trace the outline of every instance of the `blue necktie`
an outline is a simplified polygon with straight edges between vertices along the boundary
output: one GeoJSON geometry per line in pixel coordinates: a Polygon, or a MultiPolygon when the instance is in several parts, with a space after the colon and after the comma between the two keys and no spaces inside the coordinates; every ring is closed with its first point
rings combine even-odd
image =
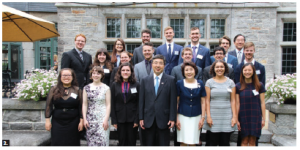
{"type": "Polygon", "coordinates": [[[159,77],[157,75],[156,77],[155,80],[156,78],[155,91],[156,96],[157,94],[158,89],[159,85],[159,82],[158,81],[159,77]]]}
{"type": "Polygon", "coordinates": [[[168,54],[170,60],[172,56],[171,49],[171,44],[168,44],[169,48],[168,49],[168,54]]]}

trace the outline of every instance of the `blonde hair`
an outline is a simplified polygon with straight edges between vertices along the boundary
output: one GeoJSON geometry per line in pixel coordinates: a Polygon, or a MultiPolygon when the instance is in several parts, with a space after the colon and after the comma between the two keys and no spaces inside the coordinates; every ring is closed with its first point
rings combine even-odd
{"type": "Polygon", "coordinates": [[[172,27],[171,26],[167,26],[164,30],[164,32],[165,32],[170,29],[172,29],[174,31],[172,27]]]}

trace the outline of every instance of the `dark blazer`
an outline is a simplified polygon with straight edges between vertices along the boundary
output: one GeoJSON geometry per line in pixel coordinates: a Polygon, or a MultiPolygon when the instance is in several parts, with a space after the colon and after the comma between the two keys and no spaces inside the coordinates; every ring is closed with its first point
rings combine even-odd
{"type": "Polygon", "coordinates": [[[139,111],[138,110],[139,104],[138,106],[139,100],[139,84],[138,82],[134,83],[130,83],[129,91],[126,98],[126,103],[124,103],[124,99],[122,91],[122,84],[120,83],[113,82],[111,87],[111,112],[112,124],[122,123],[129,122],[139,123],[138,114],[139,111]],[[135,88],[137,92],[132,94],[131,89],[135,88]]]}
{"type": "Polygon", "coordinates": [[[170,75],[173,68],[178,65],[178,61],[181,55],[180,54],[183,47],[174,43],[172,44],[174,44],[172,53],[172,57],[170,58],[167,52],[167,44],[164,44],[158,47],[156,51],[156,54],[160,54],[164,56],[166,60],[165,68],[164,69],[164,73],[168,74],[169,75],[170,75]]]}
{"type": "MultiPolygon", "coordinates": [[[[211,78],[213,77],[213,76],[209,74],[211,66],[211,65],[207,67],[206,67],[203,72],[203,81],[205,86],[206,81],[211,78]]],[[[230,78],[230,79],[234,81],[235,77],[234,79],[235,76],[234,71],[233,69],[229,67],[229,73],[228,73],[224,75],[230,78]]]]}
{"type": "MultiPolygon", "coordinates": [[[[143,53],[143,45],[140,45],[140,46],[134,49],[132,61],[133,65],[134,65],[144,60],[145,59],[143,53]]],[[[154,54],[153,52],[154,56],[156,53],[156,49],[157,48],[153,47],[154,49],[154,54]]]]}
{"type": "Polygon", "coordinates": [[[175,81],[174,77],[171,76],[164,73],[163,73],[157,93],[157,97],[155,94],[154,83],[154,79],[153,75],[150,75],[142,79],[141,83],[140,84],[139,107],[139,118],[140,120],[144,120],[144,127],[146,128],[150,128],[153,124],[155,118],[156,122],[159,129],[164,129],[168,128],[167,122],[172,121],[176,121],[177,113],[177,101],[176,97],[177,93],[175,81]]]}
{"type": "MultiPolygon", "coordinates": [[[[181,69],[182,64],[181,64],[177,66],[172,69],[171,76],[175,77],[175,81],[181,80],[185,78],[183,77],[181,69]]],[[[201,68],[197,66],[198,70],[198,72],[195,76],[195,79],[200,80],[202,80],[202,70],[201,68]]]]}
{"type": "MultiPolygon", "coordinates": [[[[228,54],[236,57],[237,59],[237,54],[235,49],[233,50],[228,52],[228,54]]],[[[242,63],[244,61],[245,57],[244,52],[242,55],[242,63]]]]}
{"type": "Polygon", "coordinates": [[[112,84],[115,80],[114,79],[115,75],[117,72],[119,67],[115,67],[115,69],[114,67],[111,73],[110,80],[110,85],[109,86],[113,85],[112,84]]]}
{"type": "MultiPolygon", "coordinates": [[[[228,65],[230,67],[234,69],[235,69],[238,64],[238,62],[237,58],[233,56],[228,54],[227,62],[226,62],[228,65]]],[[[214,63],[215,59],[212,55],[210,58],[211,58],[211,64],[214,63]]],[[[225,61],[225,57],[223,60],[225,61]]]]}
{"type": "MultiPolygon", "coordinates": [[[[266,76],[265,71],[265,67],[261,64],[259,62],[255,61],[254,66],[256,70],[256,72],[260,72],[260,74],[256,73],[258,77],[259,81],[263,83],[264,86],[265,84],[266,76]]],[[[242,61],[236,68],[234,71],[235,81],[234,79],[235,83],[241,82],[240,81],[240,73],[242,72],[242,68],[244,64],[244,61],[242,61]]]]}
{"type": "Polygon", "coordinates": [[[77,81],[80,88],[81,89],[86,85],[88,84],[89,80],[89,68],[92,63],[92,59],[91,55],[83,51],[82,56],[83,54],[83,62],[81,59],[78,53],[75,48],[71,50],[62,54],[61,63],[61,69],[65,68],[69,68],[73,69],[76,75],[77,81]]]}
{"type": "MultiPolygon", "coordinates": [[[[196,66],[198,66],[203,69],[208,66],[211,65],[210,58],[210,56],[209,49],[205,47],[200,44],[199,45],[197,53],[197,57],[198,55],[202,55],[203,57],[202,59],[196,58],[196,63],[195,61],[196,66]]],[[[180,56],[179,60],[178,64],[179,64],[183,63],[183,60],[180,56]]],[[[186,46],[189,47],[191,47],[191,45],[186,46]]],[[[181,52],[180,55],[181,57],[181,52]]]]}

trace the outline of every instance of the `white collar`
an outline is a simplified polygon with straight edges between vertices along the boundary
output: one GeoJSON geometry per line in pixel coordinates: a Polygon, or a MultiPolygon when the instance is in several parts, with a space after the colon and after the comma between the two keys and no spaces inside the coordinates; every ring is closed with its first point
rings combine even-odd
{"type": "Polygon", "coordinates": [[[75,46],[75,50],[79,53],[78,54],[83,52],[83,50],[79,51],[75,46]]]}
{"type": "Polygon", "coordinates": [[[191,44],[191,49],[193,46],[197,46],[195,47],[198,48],[200,44],[199,42],[197,45],[192,45],[192,42],[191,44]]]}
{"type": "MultiPolygon", "coordinates": [[[[253,58],[251,62],[254,66],[255,64],[255,59],[253,58]]],[[[244,60],[244,64],[248,63],[245,58],[244,60]]]]}
{"type": "MultiPolygon", "coordinates": [[[[158,74],[159,80],[162,78],[163,72],[159,75],[158,74]]],[[[154,81],[156,77],[156,76],[155,72],[154,74],[153,72],[154,81]]]]}
{"type": "MultiPolygon", "coordinates": [[[[235,49],[237,56],[239,51],[240,50],[235,49]]],[[[240,51],[243,55],[243,47],[240,51]]]]}
{"type": "Polygon", "coordinates": [[[166,42],[167,47],[169,43],[170,45],[171,43],[171,48],[174,42],[173,41],[170,43],[166,42]]]}

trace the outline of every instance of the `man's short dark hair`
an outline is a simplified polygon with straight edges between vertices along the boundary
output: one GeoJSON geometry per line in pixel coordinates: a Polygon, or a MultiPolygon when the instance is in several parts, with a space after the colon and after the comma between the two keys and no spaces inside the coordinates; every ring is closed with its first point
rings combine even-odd
{"type": "Polygon", "coordinates": [[[222,51],[224,56],[226,53],[225,49],[222,47],[215,47],[213,51],[213,54],[214,56],[217,51],[222,51]]]}
{"type": "Polygon", "coordinates": [[[237,34],[234,38],[234,44],[236,40],[239,36],[243,36],[244,38],[244,43],[246,40],[245,36],[241,34],[237,34]]]}
{"type": "Polygon", "coordinates": [[[145,33],[150,34],[151,37],[151,31],[152,30],[147,29],[143,29],[141,32],[141,37],[143,33],[145,33]]]}
{"type": "Polygon", "coordinates": [[[153,43],[149,42],[146,42],[142,45],[145,46],[149,46],[153,47],[153,43]]]}
{"type": "Polygon", "coordinates": [[[164,63],[164,66],[166,64],[166,60],[164,56],[160,54],[155,55],[152,59],[152,63],[155,59],[162,59],[164,63]]]}

